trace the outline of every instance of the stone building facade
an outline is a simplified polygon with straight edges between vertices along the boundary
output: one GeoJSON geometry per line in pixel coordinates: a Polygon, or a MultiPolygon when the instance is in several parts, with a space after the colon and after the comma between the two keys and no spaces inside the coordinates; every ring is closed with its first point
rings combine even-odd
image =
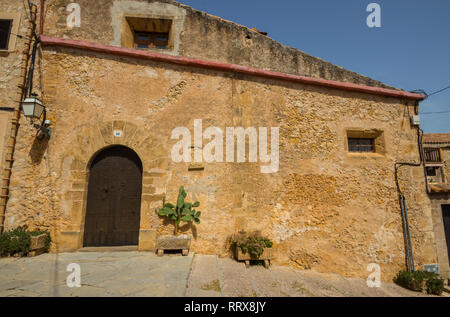
{"type": "Polygon", "coordinates": [[[28,5],[20,4],[16,1],[2,1],[0,4],[0,67],[1,71],[0,78],[0,186],[0,232],[2,232],[4,223],[6,206],[9,195],[8,191],[9,187],[9,182],[12,171],[13,156],[16,136],[19,126],[18,117],[20,114],[19,106],[24,94],[23,95],[26,74],[28,69],[28,63],[30,59],[31,43],[28,39],[31,37],[35,29],[35,24],[31,22],[36,19],[37,8],[32,12],[28,5]]]}
{"type": "MultiPolygon", "coordinates": [[[[376,263],[381,266],[383,280],[390,280],[405,264],[405,249],[394,167],[399,162],[420,162],[418,129],[410,123],[422,96],[401,91],[276,42],[260,32],[171,1],[123,0],[44,0],[43,28],[36,66],[33,89],[45,103],[52,130],[50,139],[40,139],[22,115],[16,141],[4,223],[6,231],[22,224],[52,231],[54,252],[75,251],[86,245],[87,218],[108,223],[109,216],[91,209],[107,210],[116,197],[107,196],[120,188],[137,188],[119,204],[139,204],[139,218],[122,218],[134,229],[124,233],[124,241],[135,241],[141,251],[154,251],[157,236],[171,233],[174,225],[156,214],[164,199],[175,202],[180,185],[185,186],[190,201],[200,200],[201,224],[183,226],[182,231],[193,236],[192,252],[229,256],[227,240],[235,232],[259,230],[275,242],[276,263],[367,278],[367,264],[376,263]],[[175,128],[187,127],[193,137],[201,119],[200,132],[214,126],[225,132],[228,127],[255,128],[257,140],[261,139],[260,128],[268,128],[269,152],[276,149],[276,142],[269,142],[278,127],[279,162],[271,174],[261,172],[269,163],[251,160],[247,152],[245,162],[175,162],[171,155],[178,139],[171,138],[175,128]],[[128,173],[122,174],[122,165],[107,161],[117,156],[135,162],[128,173]],[[116,172],[92,180],[92,175],[108,169],[116,172]],[[137,175],[131,182],[125,181],[133,172],[137,175]],[[80,25],[73,15],[80,11],[80,25]]],[[[438,262],[430,199],[426,192],[422,166],[403,166],[398,172],[398,182],[407,200],[416,268],[438,262]]],[[[20,49],[1,58],[2,102],[18,108],[15,66],[20,60],[20,49]]],[[[13,0],[2,0],[1,10],[24,12],[23,3],[13,0]]],[[[8,126],[11,114],[1,112],[8,126]]],[[[226,152],[225,140],[216,147],[226,152]]],[[[204,135],[202,151],[210,140],[204,135]]],[[[20,27],[25,32],[27,14],[20,27]]]]}
{"type": "Polygon", "coordinates": [[[450,186],[450,134],[430,134],[425,134],[423,138],[423,143],[425,155],[425,161],[428,192],[432,205],[432,212],[433,220],[439,267],[441,275],[450,280],[450,186]]]}

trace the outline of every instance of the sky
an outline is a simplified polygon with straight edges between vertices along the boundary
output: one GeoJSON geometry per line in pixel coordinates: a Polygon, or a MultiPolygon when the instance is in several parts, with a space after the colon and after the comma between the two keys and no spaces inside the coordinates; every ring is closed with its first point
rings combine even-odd
{"type": "MultiPolygon", "coordinates": [[[[318,57],[345,68],[380,81],[386,84],[409,91],[421,89],[429,93],[437,91],[450,85],[450,0],[381,0],[375,1],[353,0],[222,0],[178,0],[194,8],[249,27],[255,27],[262,31],[268,32],[270,37],[279,42],[318,57]],[[372,2],[380,4],[381,10],[381,28],[368,28],[366,21],[368,16],[367,7],[372,2]]],[[[427,133],[450,133],[450,89],[439,94],[433,95],[421,104],[420,108],[422,129],[427,133]]]]}

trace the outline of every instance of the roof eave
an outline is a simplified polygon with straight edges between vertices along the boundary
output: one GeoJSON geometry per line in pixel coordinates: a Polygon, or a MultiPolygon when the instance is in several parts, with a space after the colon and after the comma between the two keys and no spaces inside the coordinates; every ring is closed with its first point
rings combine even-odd
{"type": "Polygon", "coordinates": [[[171,55],[134,49],[118,47],[83,41],[78,40],[66,39],[41,35],[40,40],[43,45],[67,47],[116,55],[125,56],[156,61],[188,66],[238,73],[254,76],[281,80],[331,88],[365,93],[420,101],[424,99],[424,95],[397,90],[336,81],[308,77],[278,72],[264,70],[251,67],[233,64],[171,55]]]}

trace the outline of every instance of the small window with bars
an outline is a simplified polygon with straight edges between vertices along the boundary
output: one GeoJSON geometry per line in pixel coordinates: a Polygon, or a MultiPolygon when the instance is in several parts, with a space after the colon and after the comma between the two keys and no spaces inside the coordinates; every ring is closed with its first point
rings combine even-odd
{"type": "Polygon", "coordinates": [[[13,24],[13,20],[7,19],[0,19],[0,50],[8,50],[12,26],[13,24]]]}
{"type": "Polygon", "coordinates": [[[136,32],[135,35],[135,44],[136,48],[147,49],[149,48],[166,49],[168,45],[169,41],[169,33],[155,32],[136,32]]]}
{"type": "Polygon", "coordinates": [[[375,152],[375,140],[372,138],[348,138],[348,146],[349,152],[366,153],[371,152],[375,152]]]}

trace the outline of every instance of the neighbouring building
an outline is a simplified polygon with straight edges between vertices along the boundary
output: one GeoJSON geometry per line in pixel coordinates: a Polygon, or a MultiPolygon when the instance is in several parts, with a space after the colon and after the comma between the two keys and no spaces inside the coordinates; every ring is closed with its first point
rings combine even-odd
{"type": "Polygon", "coordinates": [[[53,237],[52,252],[74,251],[87,246],[135,245],[142,251],[154,251],[157,235],[172,233],[173,224],[156,215],[164,197],[170,202],[175,201],[180,185],[184,185],[191,201],[200,200],[201,224],[183,226],[182,231],[193,236],[192,250],[196,253],[229,255],[227,238],[236,232],[259,230],[275,242],[276,263],[367,278],[369,263],[381,265],[382,280],[389,280],[405,266],[405,243],[399,199],[399,187],[406,200],[416,269],[442,262],[437,253],[432,205],[426,191],[423,166],[400,166],[396,183],[395,164],[407,162],[421,165],[418,127],[410,122],[424,96],[399,90],[279,43],[264,33],[196,10],[174,1],[120,0],[46,0],[28,8],[27,1],[1,0],[0,5],[0,26],[10,35],[0,54],[0,129],[2,181],[1,221],[6,231],[25,224],[31,228],[49,229],[53,237]],[[242,127],[245,143],[263,139],[260,128],[267,128],[268,152],[273,153],[279,147],[279,159],[261,160],[262,146],[255,154],[249,148],[242,163],[242,157],[217,162],[235,147],[226,148],[225,130],[242,127]],[[20,112],[20,102],[32,90],[44,102],[51,129],[50,138],[36,136],[36,129],[20,112]],[[175,128],[188,128],[192,139],[187,157],[200,157],[215,135],[215,161],[175,163],[171,154],[179,140],[171,138],[175,128]],[[41,33],[34,64],[31,38],[34,29],[41,33]],[[194,143],[194,136],[203,131],[203,144],[194,143]],[[264,167],[273,163],[275,167],[268,174],[264,167]],[[34,77],[27,76],[34,65],[34,77]]]}
{"type": "Polygon", "coordinates": [[[450,280],[450,186],[450,133],[443,134],[433,133],[423,135],[423,144],[425,160],[427,182],[428,186],[427,190],[432,204],[432,212],[439,268],[441,275],[450,280]]]}

